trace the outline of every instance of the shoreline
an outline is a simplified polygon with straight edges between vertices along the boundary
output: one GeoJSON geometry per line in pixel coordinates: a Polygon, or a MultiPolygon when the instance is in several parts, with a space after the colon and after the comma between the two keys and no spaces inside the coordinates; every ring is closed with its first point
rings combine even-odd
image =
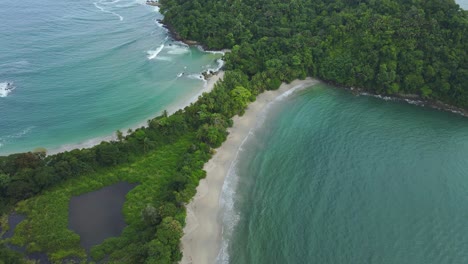
{"type": "Polygon", "coordinates": [[[426,107],[432,109],[438,110],[439,111],[448,112],[466,117],[468,117],[468,109],[466,109],[445,103],[441,101],[422,98],[420,95],[414,94],[408,94],[400,93],[391,95],[389,94],[381,94],[370,91],[363,88],[357,87],[350,87],[339,84],[332,81],[318,79],[322,82],[340,89],[343,89],[350,92],[356,96],[369,96],[377,98],[386,101],[392,101],[411,104],[422,107],[426,107]]]}
{"type": "Polygon", "coordinates": [[[191,201],[186,207],[187,211],[186,224],[184,228],[184,234],[181,241],[183,256],[181,264],[192,264],[214,263],[221,247],[222,237],[222,228],[220,219],[221,207],[220,200],[224,181],[230,170],[232,163],[236,160],[239,149],[248,137],[252,130],[256,128],[257,122],[261,117],[268,105],[278,99],[287,96],[300,89],[310,87],[320,82],[317,79],[307,78],[304,80],[296,80],[288,84],[283,83],[278,90],[270,91],[266,91],[257,96],[256,101],[250,103],[243,116],[237,116],[233,117],[233,126],[228,129],[229,134],[226,141],[218,148],[212,158],[204,165],[204,169],[207,173],[206,178],[201,180],[197,188],[197,193],[191,201]]]}
{"type": "MultiPolygon", "coordinates": [[[[319,83],[332,83],[309,77],[304,80],[295,80],[289,84],[283,83],[278,90],[264,92],[257,96],[256,101],[250,103],[243,116],[233,116],[233,127],[228,128],[229,135],[224,143],[218,148],[213,156],[204,166],[206,173],[206,178],[202,179],[197,187],[197,191],[190,203],[186,205],[187,213],[183,236],[181,240],[181,249],[183,253],[183,257],[179,264],[191,264],[214,263],[218,260],[222,244],[222,207],[221,200],[224,183],[230,172],[232,165],[237,159],[239,151],[251,132],[257,127],[257,122],[261,119],[265,109],[273,102],[280,98],[283,98],[302,88],[306,88],[319,83]]],[[[433,102],[423,99],[418,96],[404,95],[398,95],[390,96],[371,93],[362,89],[331,85],[346,90],[357,96],[372,96],[386,101],[390,100],[402,103],[406,103],[452,113],[468,117],[468,111],[439,102],[433,102]]]]}
{"type": "MultiPolygon", "coordinates": [[[[201,90],[193,96],[187,100],[167,106],[166,110],[170,116],[172,114],[179,110],[183,110],[184,108],[197,101],[200,96],[204,93],[209,93],[213,89],[216,82],[224,77],[224,70],[219,70],[207,78],[203,80],[204,83],[201,90]]],[[[58,147],[57,148],[47,149],[47,155],[52,155],[76,149],[90,148],[99,144],[104,141],[113,141],[118,139],[114,131],[113,134],[101,137],[94,138],[77,143],[65,144],[58,147]]],[[[147,120],[154,118],[162,113],[162,110],[160,113],[156,113],[149,117],[147,119],[125,129],[126,130],[120,129],[124,136],[128,135],[128,130],[130,129],[134,131],[135,129],[143,127],[147,127],[147,120]]],[[[199,75],[203,75],[202,73],[199,75]]]]}

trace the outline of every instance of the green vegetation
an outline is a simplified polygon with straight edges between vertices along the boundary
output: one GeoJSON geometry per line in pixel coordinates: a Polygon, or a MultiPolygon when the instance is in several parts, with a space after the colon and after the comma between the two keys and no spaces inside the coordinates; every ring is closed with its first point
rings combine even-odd
{"type": "MultiPolygon", "coordinates": [[[[289,1],[267,0],[221,1],[207,0],[203,1],[161,0],[165,21],[178,31],[183,38],[200,41],[210,48],[231,48],[232,52],[226,55],[226,72],[224,80],[209,94],[205,94],[194,104],[170,116],[166,113],[148,121],[148,128],[140,128],[126,136],[118,132],[118,141],[102,143],[96,147],[46,156],[43,150],[0,157],[0,211],[4,216],[14,208],[28,217],[20,224],[10,242],[27,247],[28,252],[45,251],[54,262],[71,257],[85,258],[85,252],[79,245],[79,236],[67,229],[68,204],[71,196],[95,190],[119,181],[138,182],[138,186],[129,193],[124,208],[125,219],[128,224],[121,237],[109,239],[90,251],[96,261],[108,256],[111,263],[173,263],[181,258],[179,243],[185,219],[185,204],[194,196],[199,180],[205,176],[203,165],[212,156],[212,148],[218,147],[225,140],[234,115],[243,114],[248,103],[265,90],[278,88],[282,81],[314,76],[343,85],[363,87],[374,92],[391,94],[406,93],[438,100],[468,108],[468,16],[452,1],[420,0],[376,1],[354,0],[316,1],[294,0],[289,1]]],[[[16,253],[12,253],[1,246],[0,257],[20,261],[16,253]]]]}
{"type": "Polygon", "coordinates": [[[199,41],[211,49],[232,48],[232,52],[227,57],[226,69],[237,69],[248,75],[252,82],[266,83],[271,87],[275,87],[282,81],[289,81],[311,75],[340,85],[360,87],[373,92],[387,94],[415,94],[427,99],[438,100],[464,108],[468,108],[468,12],[461,10],[453,0],[291,0],[256,0],[228,1],[206,0],[202,1],[162,0],[161,12],[165,15],[164,21],[177,31],[182,38],[199,41]]]}
{"type": "Polygon", "coordinates": [[[227,127],[232,124],[231,117],[243,113],[249,101],[253,99],[251,86],[246,76],[240,72],[232,71],[225,74],[224,81],[216,85],[211,94],[204,94],[197,102],[170,116],[164,114],[148,122],[148,127],[138,129],[126,137],[121,136],[118,141],[103,143],[90,149],[76,150],[56,155],[46,156],[42,153],[23,153],[1,158],[0,168],[2,173],[8,180],[1,193],[7,200],[3,209],[6,214],[15,201],[15,210],[28,218],[17,226],[14,237],[5,241],[22,246],[26,246],[27,252],[46,252],[51,260],[58,263],[71,257],[85,259],[87,254],[79,244],[79,236],[68,228],[68,208],[71,197],[122,181],[140,184],[127,194],[123,210],[127,226],[120,237],[108,239],[102,244],[92,248],[91,253],[94,260],[100,260],[108,256],[111,263],[173,263],[181,258],[179,243],[185,221],[185,205],[194,195],[200,179],[204,177],[203,165],[209,160],[212,154],[212,148],[219,146],[227,138],[227,127]],[[33,197],[16,202],[23,197],[32,196],[38,194],[33,197]]]}
{"type": "Polygon", "coordinates": [[[4,244],[0,242],[0,264],[22,264],[29,263],[23,259],[20,253],[15,252],[7,249],[4,245],[4,244]]]}
{"type": "MultiPolygon", "coordinates": [[[[47,252],[52,260],[58,260],[72,256],[85,258],[85,251],[79,246],[80,236],[68,229],[68,208],[70,198],[74,195],[92,191],[120,181],[135,182],[140,183],[127,196],[123,212],[128,226],[121,237],[109,240],[99,247],[93,249],[93,255],[99,259],[110,253],[129,263],[143,263],[142,259],[134,257],[142,253],[135,252],[135,255],[128,255],[130,249],[137,251],[145,248],[144,243],[160,237],[154,234],[154,229],[160,230],[159,224],[173,218],[177,219],[180,226],[183,222],[185,217],[184,211],[174,205],[175,197],[170,199],[161,195],[172,195],[165,190],[169,190],[167,185],[173,175],[177,173],[178,163],[184,162],[184,155],[191,146],[193,135],[189,134],[174,143],[163,147],[142,158],[138,161],[129,165],[120,166],[70,180],[37,197],[20,202],[17,207],[18,211],[28,215],[28,219],[18,225],[11,242],[20,245],[26,245],[29,252],[47,252]],[[158,216],[154,218],[142,217],[142,213],[147,206],[155,206],[158,216]],[[146,241],[140,237],[147,237],[146,241]],[[150,224],[144,221],[151,220],[150,224]],[[122,253],[121,248],[126,248],[122,253]],[[173,208],[167,211],[166,208],[173,208]]],[[[196,175],[197,179],[204,174],[196,175]]]]}

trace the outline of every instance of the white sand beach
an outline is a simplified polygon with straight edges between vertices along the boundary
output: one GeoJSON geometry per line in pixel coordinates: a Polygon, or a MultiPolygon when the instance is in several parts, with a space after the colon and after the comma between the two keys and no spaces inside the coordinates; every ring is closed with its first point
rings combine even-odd
{"type": "MultiPolygon", "coordinates": [[[[167,110],[168,114],[172,114],[180,109],[184,109],[187,105],[188,106],[192,103],[196,102],[201,95],[206,92],[207,93],[211,92],[214,87],[215,83],[219,80],[223,78],[224,72],[220,70],[206,80],[206,83],[200,91],[194,96],[188,100],[181,103],[168,106],[167,110]]],[[[99,144],[104,141],[109,141],[116,140],[117,138],[116,134],[114,133],[111,135],[95,138],[82,142],[74,143],[70,144],[66,144],[54,149],[48,150],[46,154],[51,155],[75,149],[90,148],[94,146],[99,144]]],[[[130,129],[134,130],[138,128],[147,126],[147,119],[136,125],[130,128],[130,129]]],[[[128,128],[126,129],[122,129],[123,134],[126,135],[128,128]]],[[[158,115],[162,113],[157,113],[152,118],[158,115]]]]}
{"type": "Polygon", "coordinates": [[[314,79],[308,78],[304,80],[296,80],[289,84],[282,84],[278,90],[272,91],[267,91],[259,95],[256,101],[250,104],[244,115],[240,117],[236,115],[233,119],[234,123],[232,128],[229,128],[229,135],[226,141],[216,151],[216,153],[210,161],[206,163],[204,168],[207,173],[207,177],[201,181],[197,189],[197,193],[192,201],[187,206],[187,217],[182,242],[183,258],[181,264],[206,264],[215,263],[221,244],[222,230],[220,220],[220,206],[219,202],[224,180],[232,164],[236,158],[238,150],[246,137],[248,137],[249,133],[256,125],[262,113],[266,106],[280,96],[288,94],[298,89],[307,88],[319,82],[314,79]]]}

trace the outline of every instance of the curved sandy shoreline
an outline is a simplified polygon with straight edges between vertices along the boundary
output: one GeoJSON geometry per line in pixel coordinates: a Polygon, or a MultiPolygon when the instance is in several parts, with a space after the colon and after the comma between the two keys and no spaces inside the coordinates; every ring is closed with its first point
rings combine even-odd
{"type": "MultiPolygon", "coordinates": [[[[209,77],[201,90],[197,94],[185,101],[181,103],[170,105],[166,109],[169,115],[172,114],[180,109],[182,109],[197,101],[199,97],[204,93],[209,93],[213,89],[216,82],[224,77],[224,71],[221,70],[209,77]]],[[[99,144],[104,141],[110,141],[117,140],[117,137],[115,133],[111,135],[95,138],[81,142],[70,144],[61,145],[60,147],[51,149],[47,151],[47,155],[51,155],[75,149],[90,148],[94,146],[99,144]]],[[[128,128],[134,130],[138,128],[147,126],[147,119],[153,118],[162,113],[162,112],[157,113],[134,126],[124,129],[126,128],[120,129],[126,136],[128,128]]]]}
{"type": "Polygon", "coordinates": [[[308,78],[304,80],[296,80],[289,84],[282,84],[278,90],[272,91],[267,91],[257,96],[256,102],[250,103],[245,113],[242,117],[236,116],[233,119],[234,122],[233,127],[228,129],[229,135],[226,141],[216,150],[216,154],[205,164],[204,169],[207,173],[206,178],[200,181],[196,194],[192,201],[186,206],[187,212],[186,225],[184,229],[184,235],[182,238],[182,245],[183,257],[180,263],[185,264],[208,264],[215,263],[220,248],[222,235],[220,219],[220,197],[225,177],[228,173],[232,163],[235,161],[239,149],[251,130],[255,127],[263,111],[268,104],[280,96],[289,94],[298,89],[306,88],[318,83],[315,79],[308,78]]]}

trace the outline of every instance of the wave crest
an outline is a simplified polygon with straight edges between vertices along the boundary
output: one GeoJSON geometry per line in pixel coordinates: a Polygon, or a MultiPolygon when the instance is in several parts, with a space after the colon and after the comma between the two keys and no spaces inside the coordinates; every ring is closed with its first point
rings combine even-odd
{"type": "Polygon", "coordinates": [[[150,60],[155,59],[162,50],[163,49],[165,45],[163,44],[162,44],[155,50],[150,50],[147,52],[148,56],[149,61],[150,60]]]}
{"type": "Polygon", "coordinates": [[[185,46],[177,45],[172,45],[168,47],[170,50],[166,53],[173,55],[180,55],[185,54],[190,52],[190,51],[189,47],[185,46]]]}
{"type": "Polygon", "coordinates": [[[0,83],[0,97],[7,97],[15,88],[13,84],[14,83],[7,82],[4,82],[0,83]]]}
{"type": "Polygon", "coordinates": [[[101,12],[106,13],[112,14],[118,17],[120,21],[123,21],[124,18],[120,15],[114,12],[107,10],[100,6],[99,6],[97,2],[95,2],[93,3],[95,7],[101,11],[101,12]]]}

